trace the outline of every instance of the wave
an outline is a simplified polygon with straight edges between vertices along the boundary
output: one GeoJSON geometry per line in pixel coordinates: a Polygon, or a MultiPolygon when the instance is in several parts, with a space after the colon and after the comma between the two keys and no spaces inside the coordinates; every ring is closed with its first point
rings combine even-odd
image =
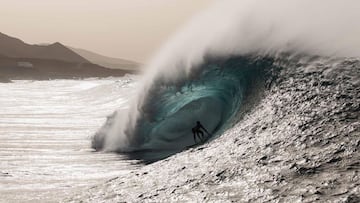
{"type": "MultiPolygon", "coordinates": [[[[168,81],[167,78],[160,76],[153,80],[153,84],[147,90],[145,98],[138,102],[136,119],[134,124],[128,123],[121,133],[128,139],[118,142],[111,151],[126,152],[134,152],[130,155],[138,159],[153,160],[157,160],[181,151],[195,144],[192,129],[199,120],[209,133],[208,140],[210,141],[221,135],[223,131],[229,128],[237,122],[240,109],[244,109],[244,103],[249,94],[255,94],[254,91],[262,91],[261,87],[254,85],[263,80],[267,70],[276,69],[275,59],[267,57],[241,56],[227,59],[215,59],[210,57],[194,72],[186,77],[173,81],[168,81]]],[[[103,128],[95,137],[93,141],[93,147],[98,150],[111,145],[106,142],[106,136],[116,120],[124,120],[119,112],[109,117],[107,123],[103,128]]],[[[134,121],[130,119],[127,121],[134,121]]]]}
{"type": "Polygon", "coordinates": [[[320,0],[316,2],[306,0],[240,1],[229,0],[216,3],[207,11],[201,14],[166,44],[146,69],[141,87],[130,109],[118,111],[108,118],[107,122],[93,138],[93,147],[98,150],[129,152],[146,160],[155,160],[163,158],[180,151],[194,144],[191,129],[199,120],[211,134],[210,140],[220,136],[224,130],[230,128],[240,120],[239,113],[246,107],[245,102],[252,103],[248,98],[260,91],[262,86],[254,86],[253,83],[264,83],[267,79],[265,72],[280,68],[290,68],[300,65],[309,65],[314,58],[325,60],[338,57],[360,56],[360,42],[358,38],[360,31],[360,23],[353,20],[358,18],[358,10],[360,3],[351,0],[339,1],[326,1],[320,0]]]}

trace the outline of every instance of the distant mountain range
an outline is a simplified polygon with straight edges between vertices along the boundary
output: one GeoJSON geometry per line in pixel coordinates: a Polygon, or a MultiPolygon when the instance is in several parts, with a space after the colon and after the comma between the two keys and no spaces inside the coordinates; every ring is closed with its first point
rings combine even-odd
{"type": "Polygon", "coordinates": [[[83,57],[74,52],[65,46],[58,42],[52,44],[46,45],[31,45],[25,43],[19,39],[8,36],[0,32],[0,55],[1,55],[13,58],[26,58],[47,59],[51,59],[65,61],[70,62],[85,63],[89,63],[89,61],[83,57]]]}
{"type": "Polygon", "coordinates": [[[88,51],[80,49],[69,48],[58,42],[52,44],[34,45],[27,44],[19,39],[0,33],[0,81],[9,81],[9,79],[49,79],[97,77],[121,76],[127,73],[132,73],[137,72],[139,65],[138,63],[126,60],[107,57],[88,51]]]}
{"type": "Polygon", "coordinates": [[[142,65],[138,63],[133,61],[123,59],[108,57],[83,49],[68,47],[70,49],[79,55],[93,63],[100,65],[104,67],[115,69],[132,70],[136,70],[142,65]]]}

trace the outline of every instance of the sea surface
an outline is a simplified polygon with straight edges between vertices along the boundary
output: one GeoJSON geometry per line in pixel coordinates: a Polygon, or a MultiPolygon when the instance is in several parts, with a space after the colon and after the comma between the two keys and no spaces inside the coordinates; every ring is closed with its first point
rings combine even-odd
{"type": "Polygon", "coordinates": [[[120,174],[128,173],[131,168],[138,167],[130,161],[124,159],[121,155],[110,153],[102,153],[94,152],[91,148],[91,137],[113,111],[120,108],[128,108],[128,99],[132,96],[135,83],[130,77],[118,78],[75,80],[29,81],[16,81],[6,84],[0,84],[0,202],[53,202],[62,200],[93,185],[105,182],[120,174]]]}

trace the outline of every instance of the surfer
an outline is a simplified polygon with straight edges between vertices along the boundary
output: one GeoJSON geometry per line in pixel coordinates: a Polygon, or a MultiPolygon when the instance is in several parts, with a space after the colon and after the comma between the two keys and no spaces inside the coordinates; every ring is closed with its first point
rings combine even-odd
{"type": "Polygon", "coordinates": [[[196,135],[202,143],[203,140],[204,142],[204,132],[201,130],[203,130],[209,135],[208,131],[206,130],[200,122],[201,121],[197,121],[196,124],[197,125],[193,128],[192,129],[193,134],[195,143],[197,143],[196,140],[196,135]]]}

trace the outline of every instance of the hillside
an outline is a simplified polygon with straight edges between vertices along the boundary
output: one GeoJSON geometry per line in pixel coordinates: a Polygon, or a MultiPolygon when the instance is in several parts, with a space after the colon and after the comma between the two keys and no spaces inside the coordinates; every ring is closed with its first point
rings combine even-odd
{"type": "Polygon", "coordinates": [[[122,62],[123,67],[128,67],[128,70],[106,68],[100,65],[94,64],[65,46],[57,42],[52,44],[34,45],[27,44],[19,39],[0,33],[0,82],[8,82],[13,79],[32,79],[36,80],[59,79],[88,78],[86,77],[99,77],[122,76],[127,73],[134,73],[134,69],[130,69],[136,64],[125,60],[122,62]]]}
{"type": "Polygon", "coordinates": [[[133,70],[137,70],[141,64],[138,63],[133,61],[122,59],[109,57],[105,56],[83,49],[68,47],[70,49],[84,58],[88,60],[93,63],[109,68],[114,69],[133,70]]]}
{"type": "Polygon", "coordinates": [[[31,45],[24,42],[19,39],[11,37],[0,32],[0,55],[2,55],[13,58],[28,58],[47,59],[51,59],[65,61],[69,62],[86,63],[90,62],[84,58],[71,50],[65,46],[58,42],[48,45],[31,45]]]}

